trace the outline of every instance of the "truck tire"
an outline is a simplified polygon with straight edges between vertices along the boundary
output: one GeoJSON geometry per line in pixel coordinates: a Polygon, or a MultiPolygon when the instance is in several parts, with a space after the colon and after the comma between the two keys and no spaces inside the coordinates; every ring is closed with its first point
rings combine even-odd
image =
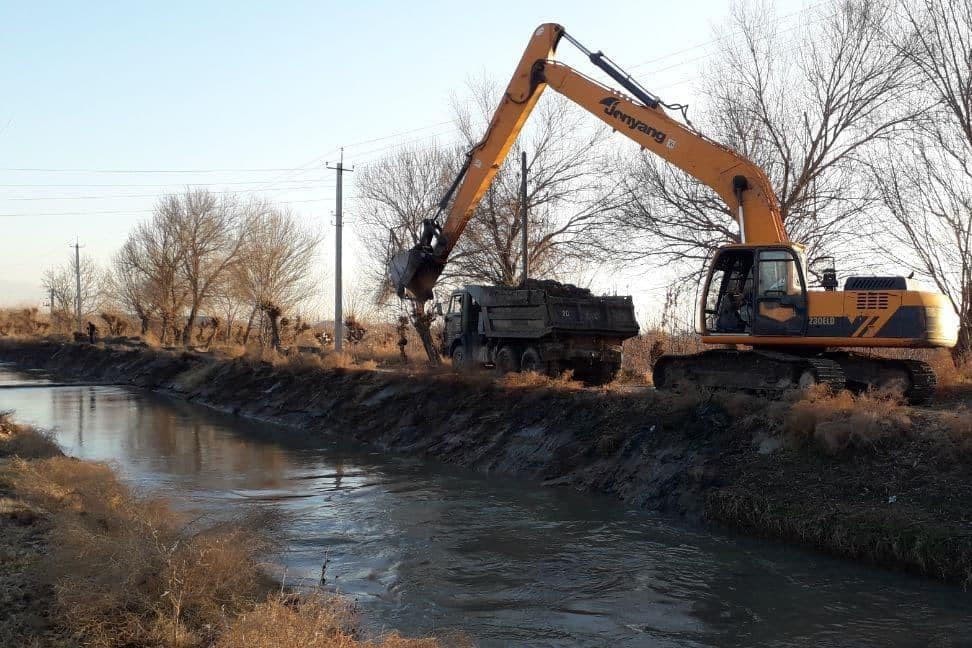
{"type": "Polygon", "coordinates": [[[520,370],[526,372],[530,371],[540,373],[545,373],[545,365],[540,357],[539,353],[534,347],[528,347],[521,356],[520,365],[520,370]]]}
{"type": "Polygon", "coordinates": [[[453,372],[462,373],[467,372],[469,368],[464,347],[461,345],[457,345],[453,350],[451,355],[453,372]]]}
{"type": "Polygon", "coordinates": [[[503,346],[497,351],[494,362],[496,371],[501,376],[505,374],[519,371],[519,357],[510,346],[503,346]]]}

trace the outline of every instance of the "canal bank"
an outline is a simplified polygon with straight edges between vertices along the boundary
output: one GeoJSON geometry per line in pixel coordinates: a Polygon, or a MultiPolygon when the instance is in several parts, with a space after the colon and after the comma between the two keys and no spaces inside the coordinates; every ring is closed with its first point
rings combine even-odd
{"type": "Polygon", "coordinates": [[[972,521],[966,512],[972,493],[972,458],[961,429],[965,422],[946,413],[907,408],[882,401],[842,402],[824,398],[783,402],[705,394],[673,395],[646,390],[635,392],[510,386],[483,379],[462,379],[449,375],[407,375],[351,370],[323,370],[312,364],[272,364],[243,360],[220,360],[200,354],[50,343],[8,343],[0,346],[0,357],[26,368],[43,368],[59,379],[124,383],[172,395],[233,414],[288,426],[287,434],[306,437],[337,436],[361,442],[385,452],[434,459],[487,473],[614,496],[635,507],[678,514],[693,520],[821,549],[834,555],[966,585],[972,582],[972,521]]]}
{"type": "Polygon", "coordinates": [[[16,410],[16,419],[49,431],[67,455],[87,461],[110,461],[117,474],[141,496],[168,500],[178,512],[205,526],[252,516],[275,518],[270,571],[286,583],[315,587],[324,571],[326,589],[350,596],[370,633],[395,628],[412,637],[461,630],[482,648],[585,646],[681,646],[728,648],[757,645],[841,647],[958,646],[972,633],[970,594],[947,584],[853,564],[781,543],[748,538],[625,506],[618,498],[564,488],[538,488],[536,482],[503,475],[485,475],[407,454],[384,452],[332,433],[298,434],[295,429],[237,416],[139,388],[114,386],[38,387],[38,376],[0,367],[0,410],[16,410]]]}

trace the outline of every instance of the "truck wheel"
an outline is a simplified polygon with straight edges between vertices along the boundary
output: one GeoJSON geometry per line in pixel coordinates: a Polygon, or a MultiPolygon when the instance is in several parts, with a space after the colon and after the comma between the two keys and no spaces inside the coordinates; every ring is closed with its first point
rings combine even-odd
{"type": "Polygon", "coordinates": [[[534,372],[543,373],[545,368],[538,352],[535,348],[529,346],[524,352],[521,358],[520,365],[522,371],[526,372],[530,371],[534,372]]]}
{"type": "Polygon", "coordinates": [[[451,357],[453,371],[460,373],[466,372],[468,369],[465,351],[463,346],[459,345],[453,349],[451,357]]]}
{"type": "Polygon", "coordinates": [[[496,354],[494,363],[496,370],[499,375],[503,375],[509,373],[519,371],[518,356],[510,346],[505,346],[500,348],[496,354]]]}

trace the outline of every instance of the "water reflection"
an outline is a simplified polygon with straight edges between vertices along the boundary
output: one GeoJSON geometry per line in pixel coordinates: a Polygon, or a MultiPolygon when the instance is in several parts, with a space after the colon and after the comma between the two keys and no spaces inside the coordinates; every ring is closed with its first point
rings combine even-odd
{"type": "MultiPolygon", "coordinates": [[[[248,422],[182,402],[110,386],[0,390],[0,409],[16,409],[20,419],[56,429],[60,443],[78,457],[114,460],[133,484],[169,495],[182,506],[214,516],[269,506],[288,515],[280,540],[281,569],[289,581],[317,582],[326,555],[328,583],[358,598],[375,627],[395,627],[411,633],[462,627],[487,646],[847,646],[925,645],[939,639],[961,646],[969,634],[970,595],[952,588],[839,562],[778,545],[706,533],[624,508],[611,500],[544,488],[499,476],[485,478],[403,457],[388,457],[334,440],[307,439],[298,431],[248,422]]],[[[0,383],[20,378],[0,372],[0,383]]]]}

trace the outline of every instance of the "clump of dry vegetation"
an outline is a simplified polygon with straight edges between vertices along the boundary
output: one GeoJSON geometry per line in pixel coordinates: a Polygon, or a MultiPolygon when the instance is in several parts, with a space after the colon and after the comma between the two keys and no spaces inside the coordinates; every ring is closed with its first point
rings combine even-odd
{"type": "MultiPolygon", "coordinates": [[[[274,596],[241,617],[215,642],[215,648],[276,648],[280,646],[291,646],[305,648],[436,648],[442,644],[437,639],[406,639],[395,633],[390,634],[373,641],[361,640],[356,629],[356,614],[354,606],[345,599],[316,593],[294,598],[283,596],[274,596]]],[[[470,644],[460,639],[454,642],[457,646],[470,644]]]]}
{"type": "Polygon", "coordinates": [[[972,412],[966,406],[961,406],[954,410],[941,413],[941,419],[952,441],[958,448],[964,452],[972,452],[972,412]]]}
{"type": "Polygon", "coordinates": [[[542,388],[573,391],[583,389],[584,383],[573,378],[573,371],[568,370],[555,377],[531,371],[527,372],[511,372],[500,377],[498,381],[502,387],[515,389],[530,388],[542,388]]]}
{"type": "Polygon", "coordinates": [[[136,495],[120,481],[109,465],[64,457],[48,435],[13,425],[5,414],[0,419],[0,481],[0,531],[0,556],[22,555],[13,580],[3,583],[5,594],[14,593],[21,606],[4,607],[8,613],[0,625],[0,639],[4,645],[81,645],[102,648],[149,646],[164,648],[293,646],[431,648],[441,644],[434,639],[408,640],[393,634],[370,641],[362,636],[352,604],[343,598],[320,591],[301,593],[283,591],[264,571],[261,561],[271,548],[269,534],[274,522],[265,515],[206,526],[176,513],[165,501],[136,495]],[[24,534],[5,533],[10,525],[34,525],[31,549],[23,555],[24,534]],[[34,613],[43,606],[47,620],[34,613]]]}
{"type": "Polygon", "coordinates": [[[963,453],[972,452],[972,412],[964,405],[939,410],[917,409],[907,405],[899,393],[892,391],[873,391],[857,394],[844,390],[834,393],[822,386],[803,391],[795,390],[774,399],[741,392],[716,392],[713,397],[729,416],[735,428],[749,431],[762,438],[776,437],[791,448],[810,446],[830,455],[837,455],[854,449],[865,450],[896,439],[906,439],[922,436],[936,444],[956,449],[963,453]]]}
{"type": "Polygon", "coordinates": [[[11,419],[12,412],[7,411],[0,411],[0,458],[17,457],[28,459],[51,457],[63,454],[51,434],[30,427],[15,425],[11,419]]]}
{"type": "Polygon", "coordinates": [[[867,447],[884,438],[899,437],[910,433],[913,429],[913,423],[908,410],[893,393],[869,392],[855,396],[845,390],[834,394],[824,389],[814,389],[805,393],[801,399],[793,403],[784,418],[783,432],[796,442],[811,439],[827,453],[836,454],[850,447],[867,447]]]}

